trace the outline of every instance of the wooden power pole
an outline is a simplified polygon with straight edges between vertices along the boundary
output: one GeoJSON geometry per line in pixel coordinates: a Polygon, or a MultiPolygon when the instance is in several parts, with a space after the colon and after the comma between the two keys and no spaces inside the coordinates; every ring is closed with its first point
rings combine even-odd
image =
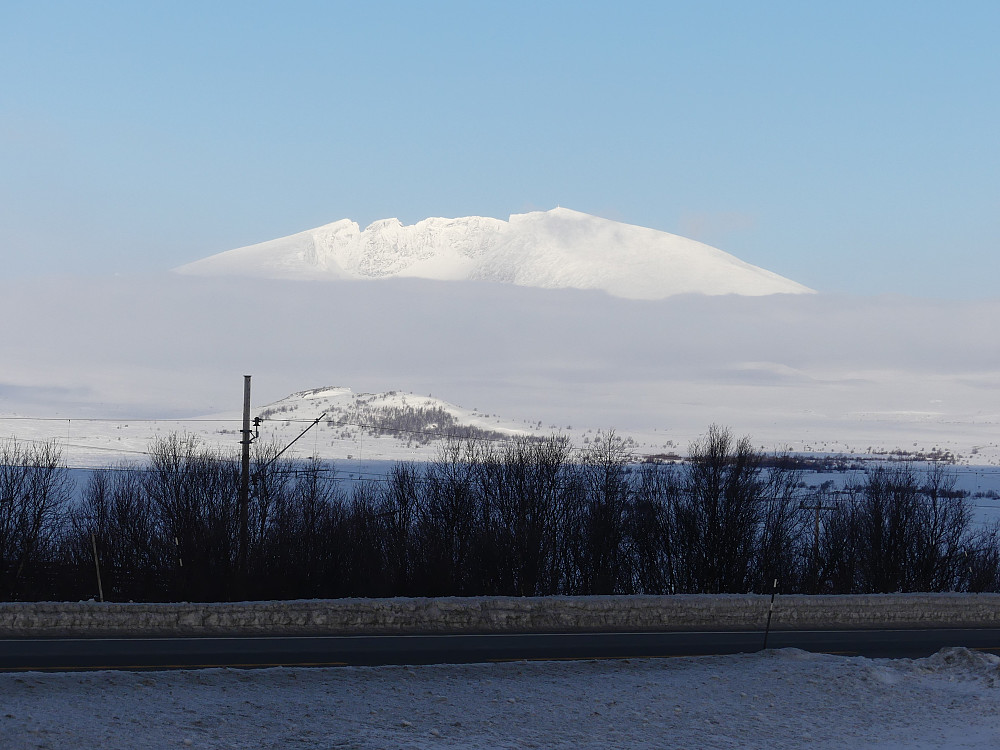
{"type": "Polygon", "coordinates": [[[239,491],[239,528],[238,575],[241,585],[241,595],[245,598],[248,578],[248,546],[249,542],[248,523],[249,490],[250,478],[250,456],[251,434],[250,426],[251,396],[251,375],[244,375],[244,400],[241,448],[241,477],[239,491]]]}
{"type": "Polygon", "coordinates": [[[807,505],[804,501],[800,503],[799,507],[803,510],[811,510],[815,512],[814,521],[814,556],[817,561],[819,557],[820,541],[820,511],[836,510],[836,506],[827,506],[817,499],[814,505],[807,505]]]}
{"type": "Polygon", "coordinates": [[[813,553],[816,578],[814,586],[817,592],[819,588],[820,560],[820,515],[821,511],[827,511],[836,510],[836,506],[831,505],[827,506],[822,504],[821,500],[817,497],[814,505],[809,505],[802,501],[799,506],[801,510],[810,510],[814,511],[814,544],[813,553]]]}

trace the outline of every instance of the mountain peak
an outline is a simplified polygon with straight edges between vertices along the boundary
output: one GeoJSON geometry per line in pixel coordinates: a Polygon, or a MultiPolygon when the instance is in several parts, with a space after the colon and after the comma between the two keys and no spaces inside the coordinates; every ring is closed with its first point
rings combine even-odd
{"type": "Polygon", "coordinates": [[[702,243],[665,232],[609,220],[562,207],[510,216],[508,222],[488,217],[429,218],[408,226],[393,218],[377,220],[361,231],[356,222],[346,219],[275,240],[225,252],[175,269],[179,273],[195,275],[231,275],[310,280],[373,279],[391,277],[412,277],[445,280],[479,280],[546,288],[596,289],[624,298],[656,299],[682,293],[760,295],[780,293],[808,293],[812,290],[702,243]]]}
{"type": "Polygon", "coordinates": [[[530,212],[533,213],[539,213],[551,216],[570,218],[598,218],[591,215],[562,206],[558,206],[545,212],[530,212]]]}

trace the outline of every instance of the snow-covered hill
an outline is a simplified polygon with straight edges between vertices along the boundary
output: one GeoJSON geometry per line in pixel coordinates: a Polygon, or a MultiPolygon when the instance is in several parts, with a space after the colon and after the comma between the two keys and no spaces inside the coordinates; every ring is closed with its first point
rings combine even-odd
{"type": "Polygon", "coordinates": [[[460,407],[437,398],[396,391],[381,393],[354,393],[349,387],[324,387],[294,393],[261,409],[257,414],[261,421],[260,433],[270,442],[286,444],[304,427],[314,420],[319,420],[315,428],[315,444],[306,452],[324,458],[361,454],[367,439],[367,455],[371,458],[398,460],[434,457],[441,441],[451,437],[495,440],[538,432],[539,425],[518,424],[510,420],[460,407]]]}
{"type": "Polygon", "coordinates": [[[376,221],[362,231],[357,223],[346,219],[293,235],[218,254],[174,269],[181,274],[216,276],[238,275],[265,278],[307,280],[376,279],[390,277],[411,277],[441,280],[479,280],[533,287],[603,290],[614,296],[637,299],[658,299],[682,293],[759,295],[811,292],[810,288],[745,262],[715,248],[674,234],[608,220],[563,208],[512,215],[508,221],[483,217],[429,218],[407,227],[394,218],[376,221]]]}

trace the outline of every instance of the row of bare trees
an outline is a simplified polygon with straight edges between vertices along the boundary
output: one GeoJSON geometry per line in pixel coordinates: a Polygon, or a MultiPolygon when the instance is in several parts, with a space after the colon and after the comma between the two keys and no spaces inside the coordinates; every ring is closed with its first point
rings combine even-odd
{"type": "Polygon", "coordinates": [[[8,599],[32,587],[31,578],[41,565],[56,556],[65,531],[66,511],[72,499],[72,484],[62,463],[59,451],[53,443],[30,444],[9,440],[0,443],[0,595],[8,599]]]}
{"type": "Polygon", "coordinates": [[[105,597],[114,600],[224,600],[367,596],[717,593],[767,591],[776,578],[785,592],[979,591],[1000,589],[1000,531],[975,522],[967,496],[955,490],[955,474],[942,466],[925,472],[908,465],[878,464],[841,487],[809,488],[791,461],[757,451],[748,438],[736,439],[725,428],[711,427],[682,464],[637,463],[626,442],[611,433],[600,436],[579,453],[563,438],[448,442],[433,463],[395,465],[384,479],[359,480],[337,474],[328,463],[275,459],[275,447],[257,446],[253,460],[246,570],[239,565],[239,466],[234,457],[206,448],[193,436],[171,435],[151,445],[149,462],[94,471],[77,498],[54,445],[0,444],[0,599],[89,598],[96,595],[99,568],[105,597]]]}

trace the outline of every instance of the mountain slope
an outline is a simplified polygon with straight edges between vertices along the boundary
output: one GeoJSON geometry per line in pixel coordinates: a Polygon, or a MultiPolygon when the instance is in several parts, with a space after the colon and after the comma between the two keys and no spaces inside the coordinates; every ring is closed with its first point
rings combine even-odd
{"type": "Polygon", "coordinates": [[[240,276],[304,280],[341,280],[411,277],[441,280],[479,280],[545,288],[600,289],[614,296],[637,299],[659,299],[682,293],[760,295],[812,292],[807,287],[738,259],[718,249],[673,234],[617,222],[558,207],[549,211],[512,215],[508,222],[487,217],[429,218],[407,227],[394,218],[376,221],[362,231],[356,223],[346,219],[293,235],[215,255],[175,269],[178,273],[205,276],[240,276]]]}
{"type": "Polygon", "coordinates": [[[317,431],[335,431],[342,437],[355,437],[360,429],[375,437],[386,437],[410,445],[427,445],[435,440],[449,437],[495,439],[529,434],[524,426],[473,410],[465,409],[437,398],[396,391],[381,393],[354,393],[349,387],[322,387],[294,393],[263,408],[258,415],[263,421],[279,428],[282,422],[299,423],[321,418],[317,431]]]}

